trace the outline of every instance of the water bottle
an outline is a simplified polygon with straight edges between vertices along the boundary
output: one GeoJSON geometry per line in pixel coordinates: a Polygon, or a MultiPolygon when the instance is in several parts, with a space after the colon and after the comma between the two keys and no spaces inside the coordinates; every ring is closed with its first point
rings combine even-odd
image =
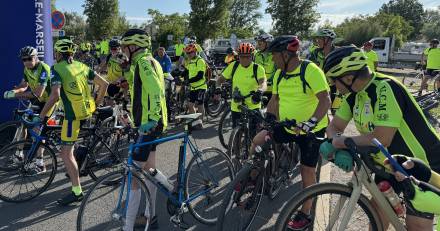
{"type": "Polygon", "coordinates": [[[401,202],[401,201],[397,194],[396,194],[388,181],[381,181],[378,185],[379,190],[383,193],[390,203],[393,208],[395,212],[399,217],[403,217],[405,213],[405,209],[401,202]]]}
{"type": "Polygon", "coordinates": [[[174,187],[168,180],[168,179],[163,173],[158,170],[154,168],[150,168],[149,171],[151,176],[152,176],[163,186],[171,192],[172,190],[173,192],[174,187]]]}

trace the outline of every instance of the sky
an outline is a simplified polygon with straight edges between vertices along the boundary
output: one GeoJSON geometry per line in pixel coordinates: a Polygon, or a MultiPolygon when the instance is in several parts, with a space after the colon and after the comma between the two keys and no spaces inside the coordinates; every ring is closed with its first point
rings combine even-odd
{"type": "MultiPolygon", "coordinates": [[[[345,18],[349,18],[361,14],[374,14],[380,7],[384,3],[389,1],[387,0],[320,0],[316,10],[321,14],[321,17],[319,23],[321,23],[328,19],[332,24],[336,25],[342,22],[345,18]]],[[[190,9],[189,0],[119,0],[120,10],[132,24],[140,24],[146,22],[149,18],[147,14],[147,8],[156,9],[165,14],[177,13],[189,13],[190,9]]],[[[85,0],[56,0],[56,6],[58,10],[67,11],[83,12],[82,6],[85,0]]],[[[272,21],[270,15],[266,14],[263,12],[267,5],[266,0],[261,0],[262,6],[260,10],[263,14],[263,18],[259,21],[260,27],[267,31],[271,28],[272,21]]],[[[423,4],[425,9],[432,9],[440,5],[440,0],[418,0],[423,4]]]]}

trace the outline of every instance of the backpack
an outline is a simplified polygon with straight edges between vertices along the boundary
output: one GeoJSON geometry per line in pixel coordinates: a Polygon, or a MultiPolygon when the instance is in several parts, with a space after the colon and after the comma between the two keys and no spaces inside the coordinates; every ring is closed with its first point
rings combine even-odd
{"type": "Polygon", "coordinates": [[[306,69],[309,63],[311,63],[311,61],[309,60],[303,60],[300,65],[300,72],[296,74],[288,75],[284,75],[280,77],[278,77],[277,82],[277,89],[280,82],[284,77],[286,80],[292,77],[297,77],[299,76],[301,81],[303,84],[303,91],[304,95],[306,92],[306,88],[307,86],[310,90],[311,89],[310,85],[307,82],[305,78],[305,75],[306,69]]]}
{"type": "MultiPolygon", "coordinates": [[[[258,77],[257,79],[258,64],[254,63],[253,66],[253,75],[255,80],[257,84],[259,84],[258,77]]],[[[235,61],[233,66],[232,69],[231,75],[231,79],[233,79],[234,76],[237,69],[240,64],[239,61],[235,61]]]]}

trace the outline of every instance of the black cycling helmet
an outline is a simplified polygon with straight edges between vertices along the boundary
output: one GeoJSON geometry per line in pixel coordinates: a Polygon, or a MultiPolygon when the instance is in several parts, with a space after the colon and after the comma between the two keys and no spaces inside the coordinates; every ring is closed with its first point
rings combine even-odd
{"type": "Polygon", "coordinates": [[[272,41],[267,49],[270,52],[276,52],[289,51],[294,52],[298,51],[300,41],[297,36],[289,35],[284,35],[276,38],[272,41]]]}
{"type": "Polygon", "coordinates": [[[28,46],[21,48],[19,52],[19,58],[35,56],[39,55],[38,54],[37,50],[33,47],[31,46],[28,46]]]}
{"type": "Polygon", "coordinates": [[[234,50],[232,47],[228,47],[230,48],[227,48],[226,53],[229,54],[233,54],[234,50]]]}
{"type": "Polygon", "coordinates": [[[433,39],[432,38],[431,43],[435,45],[439,45],[439,40],[437,39],[433,39]]]}
{"type": "Polygon", "coordinates": [[[110,39],[109,46],[111,48],[120,47],[121,45],[121,43],[119,39],[112,39],[111,41],[110,39]]]}

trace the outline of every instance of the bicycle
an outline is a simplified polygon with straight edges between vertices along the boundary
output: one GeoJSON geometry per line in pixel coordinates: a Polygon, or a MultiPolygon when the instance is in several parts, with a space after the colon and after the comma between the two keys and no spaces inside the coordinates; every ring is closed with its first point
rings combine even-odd
{"type": "MultiPolygon", "coordinates": [[[[276,145],[272,138],[274,128],[278,126],[289,127],[296,126],[296,120],[288,120],[283,122],[269,121],[261,118],[264,122],[264,128],[269,131],[266,143],[262,146],[257,146],[255,154],[252,159],[245,161],[233,182],[229,186],[222,202],[217,229],[218,230],[248,230],[254,219],[259,209],[263,194],[267,194],[270,199],[274,199],[278,195],[281,190],[283,185],[287,185],[289,180],[291,179],[298,163],[298,148],[293,143],[276,145]],[[235,224],[238,220],[239,224],[235,224]],[[232,228],[230,224],[234,224],[232,228]]],[[[321,162],[319,159],[317,169],[320,169],[321,162]]],[[[319,171],[317,171],[317,181],[319,181],[319,171]]]]}
{"type": "Polygon", "coordinates": [[[438,108],[438,107],[440,103],[440,92],[436,91],[433,91],[429,93],[415,98],[417,103],[418,103],[424,114],[428,120],[431,124],[433,126],[436,128],[440,128],[440,122],[438,117],[439,116],[434,113],[432,113],[432,110],[438,108]]]}
{"type": "MultiPolygon", "coordinates": [[[[23,122],[29,135],[28,139],[17,141],[6,146],[0,150],[0,199],[4,201],[16,203],[28,201],[33,199],[45,191],[51,184],[57,172],[57,159],[54,150],[60,141],[60,137],[59,132],[62,126],[50,126],[28,121],[27,117],[38,116],[29,111],[23,117],[23,122]],[[41,150],[45,167],[45,171],[41,172],[35,172],[37,152],[41,150]],[[40,134],[33,130],[39,125],[40,134]],[[22,189],[27,191],[22,194],[22,189]]],[[[75,157],[77,159],[80,176],[90,175],[92,179],[96,180],[105,173],[110,171],[117,170],[119,165],[124,157],[123,151],[119,147],[119,139],[111,146],[106,142],[109,136],[109,133],[100,133],[99,127],[95,126],[91,127],[82,126],[80,136],[83,137],[83,143],[76,146],[75,157]]]]}
{"type": "Polygon", "coordinates": [[[213,72],[213,78],[211,78],[208,82],[208,87],[206,95],[204,104],[206,113],[213,118],[215,118],[219,116],[226,108],[228,104],[228,101],[231,97],[231,83],[226,83],[221,86],[222,92],[220,100],[216,100],[215,97],[216,85],[216,81],[221,75],[221,73],[219,73],[219,68],[212,62],[208,62],[208,64],[213,72]]]}
{"type": "Polygon", "coordinates": [[[181,76],[183,72],[177,69],[172,72],[172,76],[174,76],[175,86],[176,87],[174,92],[170,92],[167,97],[167,101],[168,117],[169,122],[178,125],[180,122],[176,117],[182,114],[186,114],[188,111],[188,100],[190,91],[188,83],[187,84],[185,80],[181,80],[181,76]]]}
{"type": "Polygon", "coordinates": [[[404,75],[402,79],[402,84],[403,84],[410,89],[414,89],[419,90],[422,80],[424,77],[424,71],[422,65],[418,62],[415,68],[415,69],[417,73],[415,76],[408,77],[404,75]]]}
{"type": "Polygon", "coordinates": [[[229,139],[228,146],[228,154],[232,160],[236,170],[240,169],[244,162],[248,159],[249,155],[249,149],[252,143],[252,140],[255,135],[255,132],[259,130],[262,122],[260,113],[259,111],[251,110],[245,105],[240,105],[238,106],[241,111],[241,117],[237,125],[233,130],[229,139]],[[253,123],[255,127],[255,131],[251,131],[251,123],[253,123]]]}
{"type": "MultiPolygon", "coordinates": [[[[170,221],[184,229],[186,225],[182,218],[183,214],[189,211],[195,219],[204,224],[213,225],[217,220],[217,209],[218,199],[225,187],[234,177],[234,170],[228,155],[216,148],[199,149],[191,134],[191,124],[200,117],[200,113],[182,115],[176,118],[185,120],[185,130],[180,133],[160,138],[150,142],[140,143],[131,143],[129,149],[129,157],[122,171],[112,173],[102,178],[93,185],[81,203],[77,219],[77,230],[87,230],[95,228],[99,230],[107,230],[121,226],[126,213],[129,199],[131,182],[135,180],[140,185],[142,196],[145,200],[140,209],[147,208],[150,215],[151,213],[151,200],[149,192],[142,178],[151,181],[167,198],[167,211],[171,216],[170,221]],[[132,160],[132,155],[135,150],[144,145],[165,143],[173,140],[182,140],[179,150],[179,158],[176,183],[170,188],[160,182],[149,173],[143,170],[132,160]],[[188,147],[193,156],[186,166],[186,151],[188,147]],[[116,184],[110,185],[102,183],[115,180],[119,180],[116,184]],[[107,211],[107,215],[102,213],[107,211]]],[[[147,224],[145,230],[149,229],[147,224]]]]}
{"type": "MultiPolygon", "coordinates": [[[[396,214],[384,194],[380,191],[373,178],[372,173],[385,179],[390,179],[391,175],[385,172],[384,166],[378,166],[374,161],[371,155],[380,151],[385,154],[391,159],[390,155],[381,144],[375,141],[376,146],[360,147],[356,145],[352,139],[348,138],[345,143],[354,159],[355,166],[351,180],[347,185],[338,183],[320,183],[309,187],[295,194],[281,212],[276,223],[275,231],[287,230],[286,224],[294,215],[303,202],[311,199],[315,201],[315,207],[311,210],[312,219],[309,230],[376,230],[383,230],[378,211],[382,211],[383,214],[396,230],[407,230],[401,220],[396,214]],[[363,192],[363,185],[376,202],[378,208],[374,208],[371,202],[363,192]],[[361,220],[367,217],[367,221],[361,220]],[[342,219],[338,222],[338,218],[342,219]]],[[[397,164],[393,164],[394,169],[401,169],[396,167],[397,164]]]]}

